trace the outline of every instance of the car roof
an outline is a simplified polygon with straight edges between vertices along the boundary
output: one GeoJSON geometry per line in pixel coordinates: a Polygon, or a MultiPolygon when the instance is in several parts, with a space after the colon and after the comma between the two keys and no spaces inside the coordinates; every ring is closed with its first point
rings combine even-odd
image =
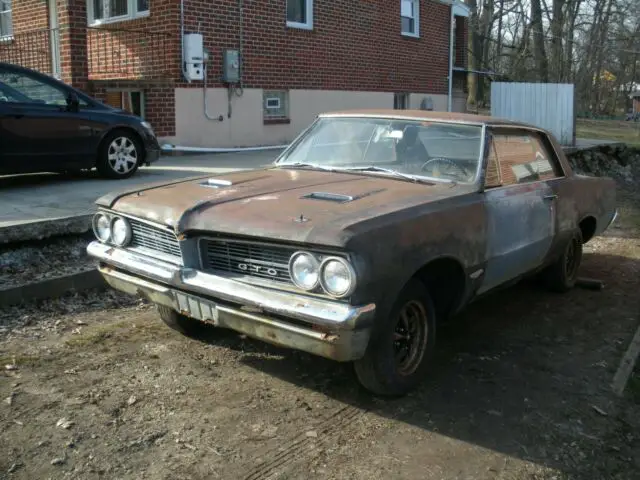
{"type": "Polygon", "coordinates": [[[528,129],[544,130],[533,125],[490,116],[467,113],[445,112],[419,110],[411,109],[403,110],[387,109],[356,109],[352,110],[347,110],[326,112],[319,115],[321,117],[366,117],[370,118],[375,117],[404,120],[441,121],[446,122],[479,125],[498,126],[520,127],[528,129]]]}

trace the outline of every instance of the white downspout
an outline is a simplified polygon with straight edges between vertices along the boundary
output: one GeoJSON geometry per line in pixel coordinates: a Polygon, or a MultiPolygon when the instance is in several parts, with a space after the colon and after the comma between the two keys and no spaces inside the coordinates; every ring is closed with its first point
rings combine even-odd
{"type": "Polygon", "coordinates": [[[453,73],[453,60],[455,52],[453,51],[454,37],[454,23],[455,19],[454,14],[454,2],[451,3],[450,18],[450,28],[449,51],[449,63],[448,86],[448,90],[447,111],[452,113],[452,95],[453,73]]]}
{"type": "Polygon", "coordinates": [[[181,72],[184,80],[191,84],[191,80],[187,77],[185,68],[184,45],[184,0],[180,0],[180,25],[181,31],[180,33],[181,37],[180,42],[181,40],[181,50],[180,54],[181,64],[181,72]]]}

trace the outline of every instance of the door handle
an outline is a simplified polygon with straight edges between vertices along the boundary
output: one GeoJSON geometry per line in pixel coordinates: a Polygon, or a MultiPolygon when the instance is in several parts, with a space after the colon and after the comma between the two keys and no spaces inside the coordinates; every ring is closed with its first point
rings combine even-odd
{"type": "Polygon", "coordinates": [[[549,201],[557,199],[559,197],[555,194],[549,194],[551,195],[546,195],[542,198],[545,200],[549,201]]]}

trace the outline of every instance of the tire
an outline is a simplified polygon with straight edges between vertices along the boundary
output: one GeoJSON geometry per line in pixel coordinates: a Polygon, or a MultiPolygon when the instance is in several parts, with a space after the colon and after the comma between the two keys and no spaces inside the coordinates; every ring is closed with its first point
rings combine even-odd
{"type": "Polygon", "coordinates": [[[166,325],[172,329],[186,336],[193,337],[200,337],[206,333],[210,328],[207,324],[179,313],[172,309],[163,305],[156,305],[161,318],[166,325]]]}
{"type": "Polygon", "coordinates": [[[554,292],[561,293],[567,292],[575,286],[578,277],[578,273],[582,258],[583,248],[583,242],[581,232],[577,231],[573,235],[565,247],[561,256],[555,262],[545,269],[542,276],[545,284],[548,289],[554,292]]]}
{"type": "Polygon", "coordinates": [[[100,146],[96,163],[96,167],[101,176],[112,179],[123,179],[131,177],[138,169],[143,161],[143,148],[140,141],[133,133],[123,130],[115,130],[107,134],[100,146]]]}
{"type": "Polygon", "coordinates": [[[354,362],[354,369],[360,383],[369,391],[382,396],[402,396],[414,389],[423,378],[428,367],[435,347],[436,319],[434,306],[428,291],[422,283],[414,279],[410,281],[397,298],[388,318],[384,319],[370,342],[364,357],[354,362]],[[395,357],[397,351],[407,340],[411,345],[408,361],[397,361],[395,357]],[[407,323],[415,334],[413,339],[400,339],[395,336],[406,335],[407,323]],[[403,313],[413,315],[403,326],[403,313]]]}

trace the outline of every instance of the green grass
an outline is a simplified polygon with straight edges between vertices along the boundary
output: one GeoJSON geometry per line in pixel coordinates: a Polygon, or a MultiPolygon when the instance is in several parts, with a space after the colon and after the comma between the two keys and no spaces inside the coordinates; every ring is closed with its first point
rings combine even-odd
{"type": "Polygon", "coordinates": [[[615,141],[625,143],[633,146],[640,147],[640,122],[611,121],[603,120],[596,120],[578,119],[576,122],[576,136],[579,138],[598,139],[615,141]]]}

